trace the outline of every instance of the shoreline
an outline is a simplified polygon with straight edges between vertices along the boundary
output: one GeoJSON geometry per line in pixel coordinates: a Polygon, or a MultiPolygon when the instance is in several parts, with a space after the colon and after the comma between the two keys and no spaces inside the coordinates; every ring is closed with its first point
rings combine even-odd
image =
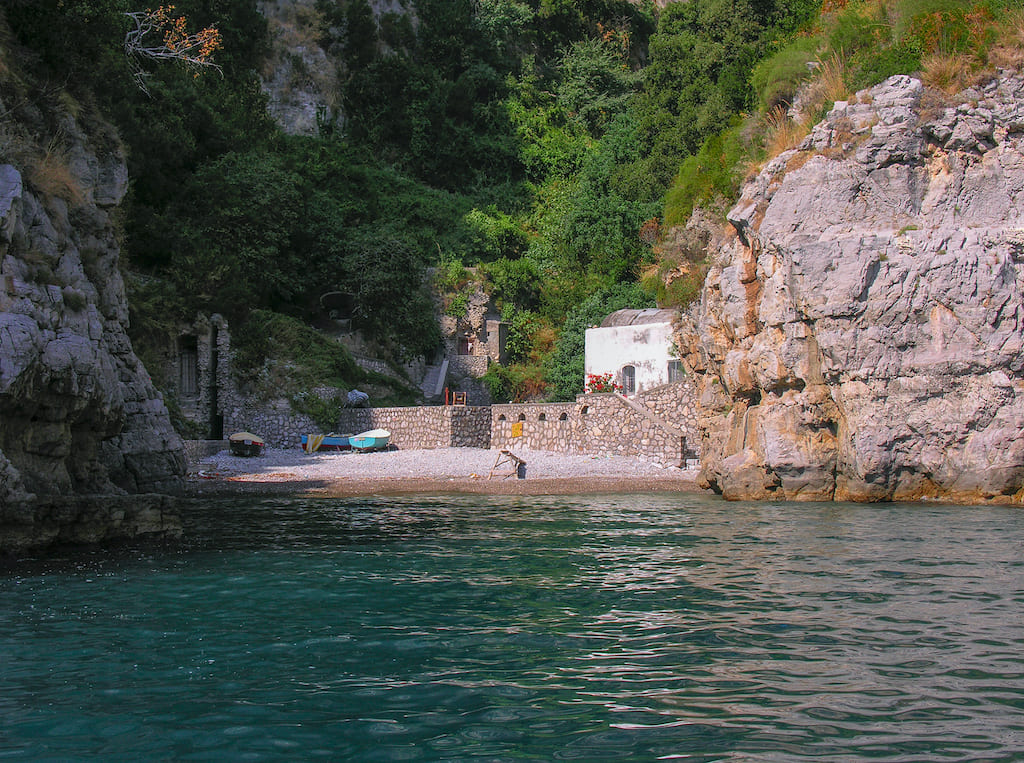
{"type": "Polygon", "coordinates": [[[188,480],[185,494],[187,498],[224,497],[235,495],[295,495],[313,497],[353,497],[364,495],[437,494],[522,495],[540,496],[545,495],[647,493],[681,492],[692,493],[711,493],[698,487],[693,479],[665,479],[610,477],[577,478],[568,478],[483,480],[423,478],[360,478],[329,480],[292,479],[268,481],[240,479],[213,481],[188,480]]]}
{"type": "Polygon", "coordinates": [[[329,453],[307,454],[298,449],[268,449],[260,456],[248,458],[233,456],[225,450],[191,467],[184,496],[191,498],[220,497],[235,495],[294,495],[314,497],[352,497],[365,495],[438,494],[518,495],[550,495],[683,492],[708,493],[696,485],[697,472],[643,461],[631,456],[602,457],[523,450],[515,452],[526,461],[526,478],[497,474],[488,476],[499,451],[474,448],[445,448],[433,450],[387,451],[367,454],[329,453]]]}

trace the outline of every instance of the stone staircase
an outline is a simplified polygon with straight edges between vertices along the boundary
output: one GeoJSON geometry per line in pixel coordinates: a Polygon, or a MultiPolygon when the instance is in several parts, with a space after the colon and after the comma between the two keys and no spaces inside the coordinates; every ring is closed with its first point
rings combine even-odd
{"type": "Polygon", "coordinates": [[[447,378],[448,361],[446,358],[441,364],[435,365],[428,365],[425,375],[420,387],[426,401],[435,401],[439,399],[443,393],[444,386],[447,378]]]}

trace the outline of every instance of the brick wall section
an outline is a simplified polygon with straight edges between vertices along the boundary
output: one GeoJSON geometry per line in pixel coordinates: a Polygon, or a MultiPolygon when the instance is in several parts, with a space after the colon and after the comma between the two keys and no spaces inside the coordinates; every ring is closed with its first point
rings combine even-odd
{"type": "Polygon", "coordinates": [[[380,428],[391,432],[391,443],[402,449],[427,449],[453,447],[468,447],[489,448],[491,444],[491,412],[487,406],[423,406],[419,407],[405,407],[344,410],[339,421],[339,432],[354,433],[380,428]]]}

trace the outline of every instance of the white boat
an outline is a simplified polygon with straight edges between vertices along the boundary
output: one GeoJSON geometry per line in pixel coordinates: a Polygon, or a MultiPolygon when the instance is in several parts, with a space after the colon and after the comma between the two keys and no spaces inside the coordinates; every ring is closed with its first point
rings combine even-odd
{"type": "Polygon", "coordinates": [[[349,442],[353,450],[363,451],[380,450],[387,448],[390,437],[390,432],[382,429],[374,429],[353,436],[349,438],[349,442]]]}

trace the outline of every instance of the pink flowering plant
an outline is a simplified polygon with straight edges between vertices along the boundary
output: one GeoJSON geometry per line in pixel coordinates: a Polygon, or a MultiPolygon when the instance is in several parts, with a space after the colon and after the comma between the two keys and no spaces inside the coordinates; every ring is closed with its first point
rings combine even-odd
{"type": "Polygon", "coordinates": [[[586,388],[588,393],[607,393],[621,391],[623,386],[612,381],[613,376],[610,372],[605,374],[587,374],[586,388]]]}

